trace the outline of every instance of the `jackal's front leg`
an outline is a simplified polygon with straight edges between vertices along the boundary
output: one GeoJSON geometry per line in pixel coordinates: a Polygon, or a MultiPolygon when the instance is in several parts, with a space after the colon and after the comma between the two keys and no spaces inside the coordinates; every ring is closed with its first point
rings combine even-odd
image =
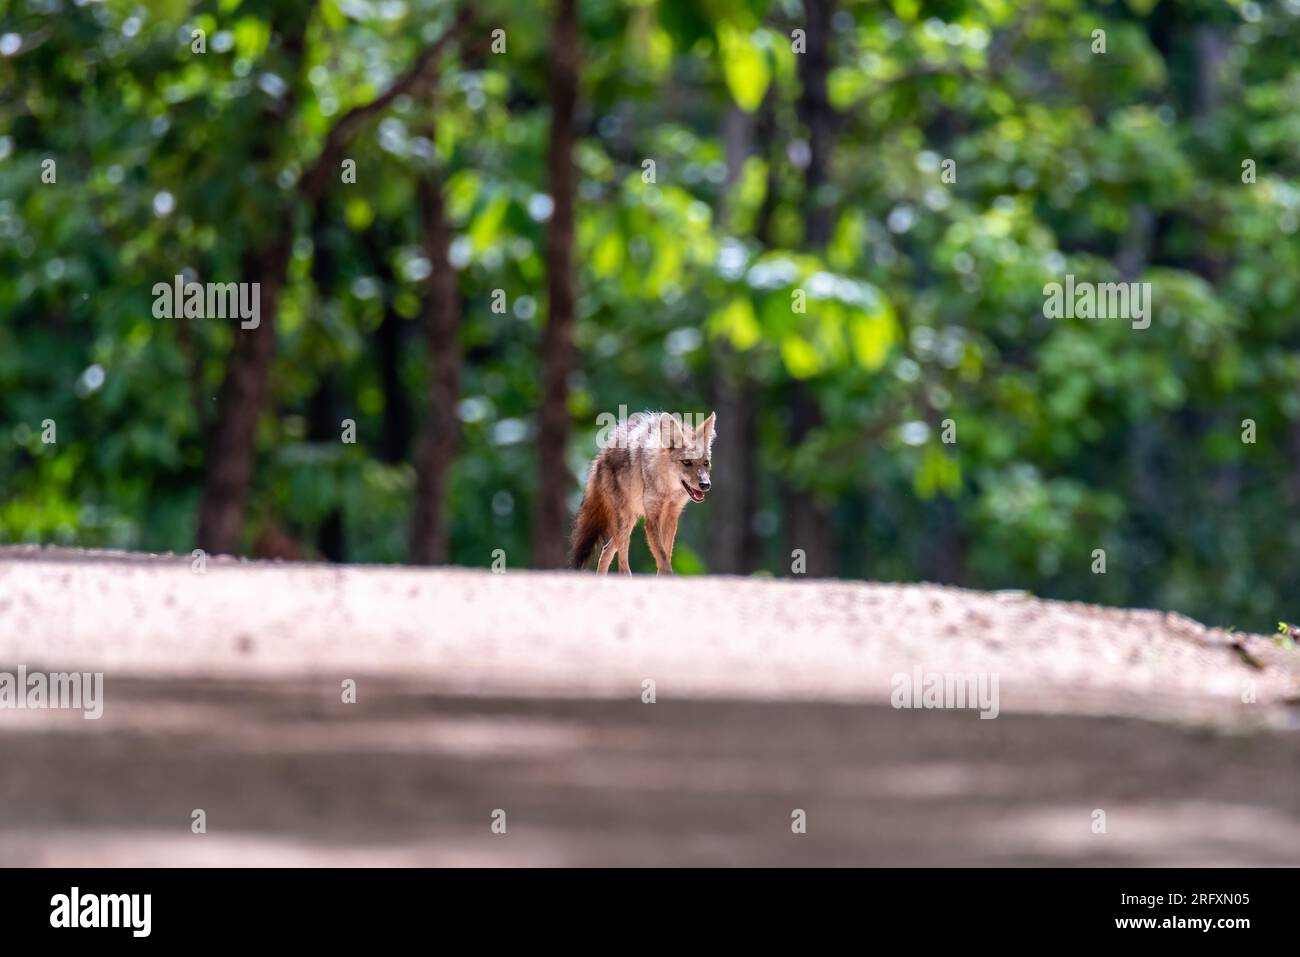
{"type": "Polygon", "coordinates": [[[646,514],[645,527],[647,541],[657,566],[657,574],[672,574],[671,559],[671,544],[666,551],[663,541],[664,520],[667,509],[651,512],[646,514]]]}
{"type": "Polygon", "coordinates": [[[668,568],[668,573],[672,574],[672,555],[679,517],[681,513],[679,509],[670,505],[665,508],[660,525],[660,536],[661,546],[665,555],[665,563],[668,568]]]}

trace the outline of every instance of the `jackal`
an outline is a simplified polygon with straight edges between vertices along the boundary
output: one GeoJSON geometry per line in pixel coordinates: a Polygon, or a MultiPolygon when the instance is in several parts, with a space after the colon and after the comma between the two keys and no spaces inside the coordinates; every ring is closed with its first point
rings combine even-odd
{"type": "Polygon", "coordinates": [[[633,414],[612,432],[604,449],[594,458],[572,536],[572,568],[583,568],[599,542],[601,546],[597,570],[605,574],[617,553],[620,573],[631,574],[628,554],[631,535],[638,518],[644,516],[646,536],[660,574],[672,574],[671,556],[679,518],[688,501],[702,502],[711,486],[711,449],[714,437],[715,412],[693,428],[667,413],[649,412],[633,414]]]}

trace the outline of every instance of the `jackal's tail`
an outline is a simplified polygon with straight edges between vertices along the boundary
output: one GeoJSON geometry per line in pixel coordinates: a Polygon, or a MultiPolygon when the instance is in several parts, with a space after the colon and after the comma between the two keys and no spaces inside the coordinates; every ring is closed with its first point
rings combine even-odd
{"type": "Polygon", "coordinates": [[[575,521],[572,537],[571,568],[580,569],[586,565],[597,545],[608,532],[610,521],[608,504],[597,483],[592,480],[587,488],[575,521]]]}

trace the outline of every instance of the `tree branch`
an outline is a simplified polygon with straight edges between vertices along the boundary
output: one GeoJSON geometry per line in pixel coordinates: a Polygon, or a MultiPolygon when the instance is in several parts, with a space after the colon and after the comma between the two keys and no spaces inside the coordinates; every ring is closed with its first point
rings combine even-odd
{"type": "Polygon", "coordinates": [[[351,109],[331,128],[319,155],[300,181],[300,190],[305,199],[314,200],[320,195],[338,163],[343,151],[358,130],[402,95],[417,96],[433,84],[438,75],[437,63],[446,46],[467,27],[472,18],[467,5],[461,5],[448,29],[420,54],[410,69],[374,100],[351,109]]]}

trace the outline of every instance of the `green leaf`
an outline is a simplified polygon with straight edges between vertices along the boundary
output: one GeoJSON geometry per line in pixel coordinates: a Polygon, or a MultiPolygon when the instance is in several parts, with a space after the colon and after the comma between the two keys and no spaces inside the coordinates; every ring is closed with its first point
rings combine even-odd
{"type": "Polygon", "coordinates": [[[771,79],[771,72],[766,53],[755,43],[753,35],[726,22],[720,22],[716,28],[724,74],[728,88],[737,105],[746,112],[753,112],[761,105],[771,79]]]}
{"type": "Polygon", "coordinates": [[[482,253],[497,242],[510,203],[508,195],[502,192],[492,198],[487,205],[474,219],[468,230],[468,235],[475,253],[482,253]]]}
{"type": "Polygon", "coordinates": [[[790,374],[799,379],[807,379],[821,370],[821,360],[815,347],[802,336],[798,334],[789,334],[782,339],[781,344],[782,358],[790,374]]]}
{"type": "Polygon", "coordinates": [[[875,371],[883,366],[892,347],[898,341],[898,330],[896,321],[889,311],[883,309],[873,314],[857,314],[849,320],[848,329],[854,357],[859,364],[868,370],[875,371]]]}
{"type": "Polygon", "coordinates": [[[709,328],[715,335],[726,336],[737,350],[744,351],[750,349],[760,341],[762,333],[756,318],[752,302],[748,297],[738,296],[713,314],[709,320],[709,328]]]}

